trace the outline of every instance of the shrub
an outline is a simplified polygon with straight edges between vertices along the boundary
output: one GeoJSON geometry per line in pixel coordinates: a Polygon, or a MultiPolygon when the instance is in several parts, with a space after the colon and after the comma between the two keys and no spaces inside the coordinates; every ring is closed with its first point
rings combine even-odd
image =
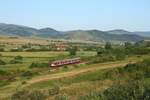
{"type": "Polygon", "coordinates": [[[0,48],[0,52],[6,51],[4,49],[4,48],[0,48]]]}
{"type": "Polygon", "coordinates": [[[119,69],[112,69],[114,70],[110,70],[108,71],[104,74],[105,78],[112,79],[118,79],[120,74],[119,71],[119,69]]]}
{"type": "Polygon", "coordinates": [[[68,69],[68,66],[65,65],[63,68],[66,69],[68,69]]]}
{"type": "Polygon", "coordinates": [[[25,90],[21,90],[23,91],[18,91],[11,96],[11,100],[27,100],[29,93],[29,91],[25,90]]]}
{"type": "Polygon", "coordinates": [[[91,93],[85,96],[81,96],[79,100],[106,100],[105,97],[105,95],[104,97],[102,93],[95,92],[91,92],[91,93]]]}
{"type": "Polygon", "coordinates": [[[22,63],[22,61],[14,59],[9,62],[11,64],[15,64],[22,63]]]}
{"type": "Polygon", "coordinates": [[[47,96],[46,94],[40,91],[36,90],[32,91],[22,90],[23,91],[18,91],[12,95],[11,100],[46,100],[47,96]]]}
{"type": "Polygon", "coordinates": [[[139,98],[141,98],[143,94],[143,90],[144,88],[142,84],[143,83],[135,82],[131,82],[131,83],[120,85],[122,84],[117,84],[113,86],[105,91],[104,92],[105,97],[106,95],[107,100],[112,100],[112,98],[115,100],[142,100],[139,98]]]}
{"type": "Polygon", "coordinates": [[[13,64],[22,63],[23,57],[21,56],[16,56],[16,57],[8,63],[13,64]]]}
{"type": "Polygon", "coordinates": [[[121,53],[122,54],[117,53],[119,54],[116,54],[116,60],[124,60],[125,58],[125,54],[121,53]]]}
{"type": "Polygon", "coordinates": [[[98,56],[106,53],[106,50],[102,48],[100,48],[97,50],[97,54],[98,56]]]}
{"type": "Polygon", "coordinates": [[[9,84],[9,82],[5,80],[0,80],[0,87],[4,86],[9,84]]]}
{"type": "Polygon", "coordinates": [[[7,63],[5,62],[4,61],[0,59],[0,65],[5,65],[7,63]]]}
{"type": "Polygon", "coordinates": [[[40,63],[34,62],[28,67],[33,68],[42,68],[49,67],[48,63],[40,63]]]}
{"type": "Polygon", "coordinates": [[[21,83],[22,85],[27,84],[27,83],[28,82],[24,81],[21,83]]]}
{"type": "Polygon", "coordinates": [[[109,50],[112,49],[112,46],[110,42],[107,42],[105,45],[105,49],[109,50]]]}
{"type": "Polygon", "coordinates": [[[70,56],[75,56],[77,52],[77,47],[73,47],[69,49],[69,52],[70,56]]]}
{"type": "Polygon", "coordinates": [[[69,99],[68,95],[64,94],[62,94],[57,96],[56,95],[55,100],[69,100],[69,99]]]}
{"type": "Polygon", "coordinates": [[[4,70],[0,70],[0,75],[7,75],[8,73],[8,72],[4,70]]]}
{"type": "Polygon", "coordinates": [[[41,92],[41,91],[36,90],[34,91],[33,91],[29,94],[27,98],[31,98],[28,100],[46,100],[47,96],[46,94],[41,92]]]}
{"type": "Polygon", "coordinates": [[[136,81],[134,82],[130,82],[126,84],[116,84],[107,89],[103,92],[98,92],[90,93],[89,95],[83,96],[79,99],[82,100],[113,100],[111,99],[116,100],[150,100],[145,98],[150,98],[149,95],[149,90],[146,90],[143,85],[142,82],[136,81]]]}
{"type": "Polygon", "coordinates": [[[53,88],[49,89],[49,95],[54,95],[58,94],[60,90],[59,86],[54,86],[53,88]]]}
{"type": "Polygon", "coordinates": [[[111,61],[115,61],[116,57],[115,59],[115,56],[111,55],[100,55],[102,56],[97,56],[94,58],[90,59],[90,63],[101,63],[111,61]]]}
{"type": "Polygon", "coordinates": [[[23,57],[21,56],[17,56],[13,59],[18,60],[23,60],[23,57]]]}
{"type": "Polygon", "coordinates": [[[149,86],[144,88],[146,89],[145,90],[143,94],[142,100],[150,100],[150,90],[149,86]]]}
{"type": "Polygon", "coordinates": [[[22,48],[14,48],[9,51],[13,52],[19,52],[23,51],[22,48]]]}
{"type": "Polygon", "coordinates": [[[144,64],[149,65],[150,65],[150,58],[146,58],[148,59],[144,59],[143,62],[144,64]]]}
{"type": "Polygon", "coordinates": [[[33,73],[30,71],[25,71],[21,76],[25,77],[29,77],[33,76],[33,73]]]}

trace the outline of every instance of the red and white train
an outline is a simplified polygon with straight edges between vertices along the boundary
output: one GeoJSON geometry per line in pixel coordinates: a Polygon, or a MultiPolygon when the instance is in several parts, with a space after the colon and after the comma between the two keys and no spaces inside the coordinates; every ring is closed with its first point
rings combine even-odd
{"type": "Polygon", "coordinates": [[[52,62],[51,62],[50,66],[53,67],[57,67],[65,65],[74,64],[80,63],[81,61],[81,59],[79,58],[72,58],[74,59],[70,59],[60,60],[52,62]]]}

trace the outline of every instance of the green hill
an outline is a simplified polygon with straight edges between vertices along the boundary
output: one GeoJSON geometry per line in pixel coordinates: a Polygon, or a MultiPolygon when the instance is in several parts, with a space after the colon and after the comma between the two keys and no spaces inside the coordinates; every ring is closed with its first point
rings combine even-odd
{"type": "Polygon", "coordinates": [[[5,24],[1,23],[0,26],[0,35],[13,36],[30,37],[38,37],[47,38],[51,38],[56,39],[54,38],[61,39],[75,40],[90,41],[102,42],[111,41],[117,41],[122,42],[126,41],[133,42],[140,41],[146,39],[145,37],[134,34],[130,34],[132,33],[127,31],[121,30],[106,31],[92,30],[78,30],[62,32],[55,30],[51,28],[36,29],[34,28],[18,25],[10,24],[5,24]]]}
{"type": "Polygon", "coordinates": [[[77,31],[71,31],[66,33],[68,34],[65,34],[65,38],[67,39],[71,39],[75,40],[73,39],[81,40],[96,41],[102,42],[109,41],[127,41],[131,42],[140,41],[144,39],[144,37],[133,34],[111,34],[107,32],[96,30],[89,30],[87,31],[79,30],[77,31]]]}

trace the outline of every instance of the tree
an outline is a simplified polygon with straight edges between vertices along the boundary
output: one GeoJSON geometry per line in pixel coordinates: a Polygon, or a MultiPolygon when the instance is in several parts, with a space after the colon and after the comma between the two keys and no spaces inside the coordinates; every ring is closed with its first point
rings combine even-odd
{"type": "Polygon", "coordinates": [[[128,49],[132,47],[132,44],[130,42],[126,42],[125,44],[125,48],[128,49]]]}
{"type": "Polygon", "coordinates": [[[72,56],[76,55],[77,49],[77,47],[73,47],[69,49],[69,52],[71,56],[72,56]]]}
{"type": "Polygon", "coordinates": [[[105,51],[103,48],[99,48],[97,51],[97,55],[101,55],[106,52],[105,51]]]}
{"type": "Polygon", "coordinates": [[[110,42],[107,42],[105,45],[105,49],[108,49],[106,50],[112,49],[112,46],[110,42]]]}

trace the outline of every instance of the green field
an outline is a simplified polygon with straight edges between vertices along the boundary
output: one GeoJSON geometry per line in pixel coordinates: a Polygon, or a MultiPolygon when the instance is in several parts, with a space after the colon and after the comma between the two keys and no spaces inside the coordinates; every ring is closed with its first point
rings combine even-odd
{"type": "MultiPolygon", "coordinates": [[[[149,66],[148,68],[150,53],[149,48],[147,44],[142,44],[137,47],[137,44],[128,44],[128,42],[126,46],[119,45],[115,45],[111,46],[108,42],[105,47],[101,47],[93,45],[88,47],[81,43],[73,44],[71,45],[75,45],[78,47],[72,46],[72,48],[65,51],[55,51],[57,50],[49,51],[23,51],[8,51],[15,47],[15,45],[11,46],[12,45],[4,45],[6,46],[1,45],[2,48],[6,48],[5,51],[0,51],[0,100],[11,100],[11,98],[16,95],[18,96],[31,98],[42,97],[44,98],[45,94],[48,100],[90,100],[96,100],[101,95],[107,95],[102,93],[112,88],[116,83],[115,89],[119,87],[116,86],[120,86],[124,88],[124,86],[132,86],[129,81],[135,80],[132,82],[143,81],[145,86],[149,86],[150,81],[149,80],[149,66]],[[80,57],[82,62],[83,63],[71,65],[65,65],[56,69],[51,68],[49,65],[52,61],[65,59],[72,58],[76,57],[80,57]],[[73,49],[75,52],[75,54],[71,54],[73,49]],[[143,62],[144,59],[149,59],[145,62],[143,62]]],[[[30,49],[38,45],[31,45],[27,44],[27,46],[31,46],[30,49]]],[[[21,45],[17,43],[16,47],[20,47],[25,48],[21,45]]],[[[43,45],[40,45],[40,48],[43,48],[43,45]]],[[[144,87],[142,90],[147,91],[144,87]]],[[[113,92],[111,89],[109,92],[113,92]]],[[[41,98],[40,100],[46,100],[41,98]]],[[[105,100],[110,100],[109,98],[105,100]]],[[[17,99],[12,99],[13,100],[17,99]]]]}
{"type": "MultiPolygon", "coordinates": [[[[6,83],[9,84],[0,88],[1,92],[0,91],[0,96],[4,98],[7,95],[12,95],[16,90],[22,90],[22,88],[27,87],[24,89],[33,89],[31,90],[38,89],[50,89],[56,86],[62,87],[61,88],[60,94],[65,93],[66,93],[72,97],[73,98],[75,98],[77,96],[81,96],[82,92],[83,92],[85,96],[86,94],[90,93],[90,90],[93,89],[93,91],[99,91],[104,89],[112,85],[113,81],[112,81],[108,79],[100,81],[103,75],[107,70],[103,69],[105,70],[98,70],[93,72],[81,73],[81,75],[73,77],[67,78],[65,79],[61,78],[58,80],[52,80],[44,82],[41,82],[33,84],[30,85],[26,87],[26,85],[28,85],[28,83],[24,85],[21,84],[23,83],[21,82],[30,80],[30,78],[28,79],[25,78],[27,77],[19,77],[21,76],[16,77],[16,81],[14,81],[11,83],[6,83]],[[75,94],[77,95],[74,95],[75,94]]],[[[22,71],[26,71],[30,70],[31,72],[35,72],[40,71],[40,74],[35,76],[32,76],[33,79],[38,79],[38,75],[40,77],[46,75],[52,75],[56,73],[57,74],[58,72],[58,75],[64,72],[76,71],[80,71],[82,69],[92,68],[96,68],[107,65],[107,63],[94,65],[83,65],[76,68],[75,67],[63,68],[60,69],[52,72],[49,72],[47,68],[45,69],[30,69],[29,67],[32,61],[36,62],[34,61],[44,62],[48,61],[48,58],[46,57],[33,58],[31,57],[27,57],[23,58],[23,64],[9,64],[2,66],[1,64],[0,69],[3,70],[7,70],[7,71],[16,73],[18,71],[19,73],[22,69],[22,71]]],[[[127,60],[122,62],[137,61],[148,57],[148,55],[146,56],[144,56],[139,59],[138,57],[132,57],[129,59],[125,59],[127,60]]],[[[77,52],[85,56],[90,56],[96,54],[93,52],[88,52],[85,54],[86,52],[77,52]],[[92,55],[89,55],[90,54],[92,55]]],[[[3,61],[5,58],[8,62],[13,57],[3,57],[3,61]]],[[[109,66],[111,66],[115,64],[115,63],[111,62],[109,66]]],[[[118,63],[122,63],[119,61],[117,61],[116,64],[118,63]]],[[[40,54],[36,52],[35,51],[34,56],[35,54],[40,54]]],[[[61,54],[66,54],[66,52],[65,52],[61,54]]],[[[23,54],[19,52],[18,54],[19,54],[23,54]]],[[[49,54],[50,54],[50,52],[46,52],[49,54]]],[[[12,52],[11,56],[14,54],[12,52]]],[[[57,53],[60,54],[60,53],[61,52],[57,53]]],[[[2,53],[5,54],[7,53],[2,53]]],[[[22,56],[24,55],[20,55],[22,56]]],[[[56,55],[56,52],[55,53],[56,55]]]]}
{"type": "MultiPolygon", "coordinates": [[[[17,77],[16,76],[16,81],[13,82],[17,82],[16,84],[20,83],[20,81],[22,81],[27,78],[22,77],[21,78],[19,74],[21,74],[27,71],[29,71],[33,73],[36,73],[38,70],[40,74],[45,75],[43,74],[47,74],[50,72],[48,72],[50,69],[48,65],[46,68],[40,69],[32,69],[28,67],[32,64],[31,63],[35,62],[42,63],[48,63],[49,61],[62,59],[67,58],[68,58],[69,54],[68,52],[0,52],[1,56],[0,59],[6,62],[8,64],[4,65],[0,65],[0,70],[2,70],[12,75],[16,75],[17,77]],[[12,60],[17,56],[19,56],[23,57],[22,62],[23,63],[11,64],[10,61],[12,60]]],[[[78,51],[77,56],[83,57],[86,56],[86,57],[91,56],[95,56],[96,54],[96,52],[79,52],[78,51]]],[[[4,90],[1,95],[1,92],[0,95],[2,96],[3,93],[8,92],[7,89],[4,88],[9,88],[9,91],[13,92],[16,87],[15,85],[15,88],[11,88],[7,87],[8,86],[0,88],[1,91],[4,90]]],[[[1,85],[3,83],[1,82],[0,82],[1,85]]],[[[56,70],[55,74],[57,72],[56,70]]]]}
{"type": "MultiPolygon", "coordinates": [[[[21,64],[14,64],[0,65],[0,69],[4,67],[7,69],[8,68],[12,69],[15,68],[13,69],[28,67],[30,63],[31,64],[33,62],[49,62],[49,60],[57,58],[55,59],[59,59],[58,60],[66,57],[67,58],[69,54],[68,52],[0,52],[1,56],[2,54],[1,59],[3,60],[8,63],[10,63],[8,62],[14,58],[14,57],[18,56],[22,56],[23,58],[23,63],[21,64]]],[[[85,57],[91,56],[95,56],[96,54],[96,52],[79,52],[78,51],[77,56],[82,57],[87,56],[85,57]]]]}
{"type": "MultiPolygon", "coordinates": [[[[68,55],[69,55],[69,53],[64,51],[58,51],[60,52],[55,51],[57,52],[0,52],[1,55],[2,53],[2,56],[6,57],[4,56],[9,57],[13,57],[17,56],[28,57],[35,58],[33,57],[37,58],[41,58],[44,57],[42,58],[51,57],[61,56],[65,55],[63,56],[68,55]]],[[[80,51],[82,52],[77,52],[77,56],[95,56],[96,54],[96,52],[92,52],[91,50],[91,52],[89,51],[85,52],[87,51],[80,51]]]]}

